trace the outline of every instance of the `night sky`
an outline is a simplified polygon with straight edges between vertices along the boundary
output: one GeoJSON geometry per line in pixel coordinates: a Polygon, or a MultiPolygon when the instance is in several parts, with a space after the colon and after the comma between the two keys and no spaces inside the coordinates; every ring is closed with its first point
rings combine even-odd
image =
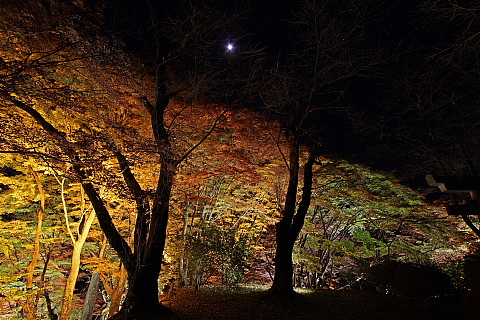
{"type": "MultiPolygon", "coordinates": [[[[451,113],[448,106],[441,106],[437,101],[447,100],[453,103],[465,103],[463,96],[468,96],[468,109],[475,109],[477,100],[475,90],[459,83],[470,83],[471,74],[460,75],[455,64],[465,64],[462,69],[472,65],[461,56],[457,62],[453,56],[450,63],[437,54],[455,43],[469,21],[452,21],[447,24],[443,23],[442,16],[435,18],[435,13],[419,10],[422,1],[412,1],[385,2],[371,1],[355,2],[361,7],[367,8],[363,27],[367,36],[365,49],[381,50],[384,60],[373,67],[370,74],[350,77],[340,82],[335,90],[342,91],[341,105],[347,112],[324,115],[322,119],[311,119],[322,126],[318,131],[325,134],[319,138],[324,140],[325,152],[353,159],[389,171],[395,171],[409,179],[417,181],[427,173],[447,171],[452,174],[473,174],[467,170],[466,159],[455,159],[455,147],[447,147],[449,133],[438,130],[427,134],[423,128],[433,126],[429,121],[444,122],[446,118],[433,119],[438,115],[451,113]],[[431,100],[433,104],[425,103],[427,110],[423,115],[415,111],[415,99],[423,101],[431,100]],[[450,163],[441,165],[432,160],[432,152],[421,152],[422,148],[426,150],[437,149],[440,162],[444,160],[450,163]],[[429,86],[445,87],[444,91],[434,92],[429,86]],[[462,78],[450,84],[444,80],[458,76],[462,78]],[[443,140],[432,141],[432,135],[440,135],[443,140]],[[437,70],[448,70],[441,76],[437,70]],[[463,88],[469,91],[457,92],[463,88]]],[[[207,5],[232,15],[236,12],[242,12],[240,22],[233,28],[215,34],[213,39],[218,42],[214,50],[228,62],[238,54],[253,47],[262,48],[269,61],[287,62],[291,54],[301,50],[298,44],[299,35],[292,23],[300,9],[300,1],[269,1],[205,1],[207,5]],[[231,50],[226,49],[229,42],[235,47],[231,50]]],[[[152,41],[143,41],[153,36],[148,20],[147,9],[143,2],[118,1],[107,13],[107,23],[118,29],[129,47],[143,55],[153,49],[152,41]]],[[[157,4],[157,14],[162,17],[183,17],[185,2],[168,1],[157,4]]],[[[346,5],[348,1],[333,2],[332,11],[338,6],[346,5]]],[[[459,124],[449,122],[447,126],[468,130],[459,124]]],[[[443,19],[448,20],[448,12],[444,13],[443,19]]],[[[464,143],[469,143],[461,137],[456,137],[464,143]]],[[[478,163],[478,157],[470,161],[478,163]]]]}

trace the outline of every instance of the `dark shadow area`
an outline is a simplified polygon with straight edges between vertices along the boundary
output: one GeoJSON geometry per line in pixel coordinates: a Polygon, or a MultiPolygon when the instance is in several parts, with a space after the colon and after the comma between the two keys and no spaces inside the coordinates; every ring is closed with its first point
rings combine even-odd
{"type": "Polygon", "coordinates": [[[384,320],[407,319],[411,320],[440,319],[478,319],[478,296],[465,294],[426,299],[415,299],[408,297],[396,297],[355,290],[343,290],[335,291],[325,290],[307,292],[290,297],[269,296],[268,291],[254,291],[241,288],[229,291],[221,288],[209,287],[196,292],[193,288],[184,288],[178,291],[176,296],[172,303],[172,308],[181,319],[189,320],[204,319],[321,319],[339,320],[354,319],[384,320]]]}

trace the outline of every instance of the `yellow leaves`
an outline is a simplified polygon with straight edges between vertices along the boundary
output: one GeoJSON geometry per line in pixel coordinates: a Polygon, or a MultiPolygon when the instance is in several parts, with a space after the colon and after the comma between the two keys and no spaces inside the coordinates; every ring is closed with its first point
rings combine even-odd
{"type": "Polygon", "coordinates": [[[14,246],[12,244],[10,240],[2,237],[0,237],[0,252],[2,252],[5,256],[6,259],[10,259],[10,252],[14,250],[14,246]]]}
{"type": "Polygon", "coordinates": [[[188,175],[178,174],[176,178],[177,183],[182,184],[197,186],[200,185],[204,185],[206,181],[206,178],[200,175],[188,175]]]}
{"type": "Polygon", "coordinates": [[[23,242],[22,242],[26,236],[33,233],[31,225],[28,221],[14,220],[15,221],[5,222],[0,220],[0,251],[4,254],[7,259],[11,259],[11,253],[16,250],[17,247],[21,247],[29,249],[33,245],[23,242]]]}
{"type": "MultiPolygon", "coordinates": [[[[29,297],[36,296],[39,292],[43,292],[45,290],[55,289],[53,286],[35,287],[29,290],[25,290],[25,283],[18,281],[7,281],[10,279],[5,279],[5,283],[10,283],[1,287],[0,288],[0,292],[7,300],[19,302],[18,303],[22,304],[25,299],[29,297]]],[[[2,279],[0,276],[0,284],[2,279]]]]}
{"type": "Polygon", "coordinates": [[[115,278],[120,276],[120,271],[118,265],[110,260],[100,258],[96,257],[91,257],[82,259],[82,263],[84,264],[86,268],[92,270],[92,273],[101,273],[102,275],[106,275],[115,278]]]}
{"type": "Polygon", "coordinates": [[[14,274],[16,275],[8,274],[9,275],[2,273],[0,275],[0,283],[16,282],[14,281],[16,281],[25,275],[26,274],[14,274]]]}
{"type": "Polygon", "coordinates": [[[31,222],[27,221],[19,220],[8,221],[8,222],[0,220],[0,233],[5,235],[6,234],[17,235],[19,234],[30,233],[32,229],[31,226],[31,222]]]}
{"type": "MultiPolygon", "coordinates": [[[[40,243],[47,246],[53,245],[57,245],[62,242],[64,242],[65,239],[61,237],[49,237],[47,238],[42,238],[40,239],[40,243]]],[[[50,231],[51,231],[52,227],[49,227],[50,231]]],[[[58,227],[57,228],[58,230],[58,227]]]]}

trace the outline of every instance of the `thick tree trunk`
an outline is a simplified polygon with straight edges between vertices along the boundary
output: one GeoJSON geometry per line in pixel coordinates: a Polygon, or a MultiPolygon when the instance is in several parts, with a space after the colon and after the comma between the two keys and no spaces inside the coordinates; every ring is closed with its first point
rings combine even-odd
{"type": "Polygon", "coordinates": [[[166,309],[160,303],[158,299],[158,286],[157,282],[158,274],[152,274],[148,267],[145,267],[138,270],[138,274],[129,276],[128,283],[128,291],[125,300],[119,313],[118,313],[109,319],[151,319],[162,313],[162,309],[166,309]]]}
{"type": "Polygon", "coordinates": [[[163,253],[165,245],[169,213],[169,202],[175,174],[176,170],[176,165],[171,163],[168,159],[162,158],[161,163],[160,174],[157,186],[157,189],[151,211],[151,219],[147,243],[138,243],[136,246],[144,244],[144,248],[134,253],[137,255],[137,264],[127,267],[128,279],[128,291],[124,302],[120,312],[110,319],[154,319],[161,318],[163,315],[167,317],[171,315],[170,311],[160,303],[158,298],[159,294],[157,280],[159,276],[161,269],[163,253]]]}
{"type": "Polygon", "coordinates": [[[292,232],[292,223],[296,210],[296,205],[298,189],[299,171],[299,142],[295,130],[289,130],[289,181],[281,221],[276,224],[276,242],[277,246],[274,260],[275,264],[275,272],[273,284],[270,290],[271,295],[290,295],[294,293],[292,281],[293,277],[293,267],[292,260],[293,248],[296,237],[292,232]]]}
{"type": "MultiPolygon", "coordinates": [[[[119,320],[117,319],[127,320],[160,319],[164,316],[168,318],[172,313],[159,302],[158,296],[159,294],[157,281],[160,271],[161,263],[151,264],[152,263],[139,266],[133,270],[127,270],[128,274],[128,291],[120,311],[109,319],[119,320]]],[[[162,257],[162,252],[159,252],[159,256],[162,257]]]]}
{"type": "Polygon", "coordinates": [[[292,237],[290,226],[282,227],[281,222],[277,224],[276,238],[277,240],[277,245],[274,262],[275,262],[275,274],[273,284],[269,292],[273,295],[293,295],[294,293],[293,285],[292,281],[293,277],[293,268],[292,259],[293,249],[295,241],[292,237]]]}

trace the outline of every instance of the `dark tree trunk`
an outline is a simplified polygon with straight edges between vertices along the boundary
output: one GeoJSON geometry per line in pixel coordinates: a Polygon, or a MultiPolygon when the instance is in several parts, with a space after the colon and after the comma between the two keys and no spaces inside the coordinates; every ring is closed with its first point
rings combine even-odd
{"type": "Polygon", "coordinates": [[[270,290],[270,295],[292,295],[295,293],[293,287],[293,251],[296,240],[303,226],[305,217],[308,211],[310,205],[313,180],[313,165],[315,161],[316,153],[316,147],[311,147],[308,161],[304,167],[304,174],[302,196],[301,200],[297,208],[297,201],[299,174],[299,156],[300,144],[294,128],[289,131],[289,183],[281,220],[276,226],[276,243],[277,245],[275,259],[275,274],[272,286],[270,290]]]}
{"type": "MultiPolygon", "coordinates": [[[[157,281],[161,270],[163,254],[166,240],[169,214],[169,203],[177,166],[177,162],[172,160],[171,153],[161,154],[160,167],[160,172],[155,195],[151,209],[151,213],[148,234],[136,236],[138,240],[146,239],[135,244],[136,252],[135,251],[137,265],[131,265],[127,267],[128,279],[128,292],[120,313],[110,319],[157,319],[164,315],[168,316],[172,313],[158,301],[159,294],[157,281]]],[[[163,126],[163,113],[167,104],[148,106],[162,112],[152,112],[152,124],[158,145],[165,146],[168,152],[170,150],[169,136],[163,126]]],[[[138,226],[143,224],[137,222],[138,226]]]]}
{"type": "Polygon", "coordinates": [[[271,294],[276,295],[290,295],[294,294],[293,283],[292,284],[293,276],[293,266],[292,259],[293,249],[296,237],[292,234],[290,226],[282,226],[282,222],[279,222],[276,227],[276,239],[277,245],[274,262],[275,262],[275,274],[273,284],[271,288],[271,294]]]}
{"type": "MultiPolygon", "coordinates": [[[[169,202],[179,160],[176,160],[171,147],[169,134],[165,127],[165,121],[164,116],[170,100],[167,93],[164,61],[163,43],[151,2],[147,1],[151,8],[152,22],[155,32],[157,48],[156,85],[156,98],[153,105],[145,96],[143,99],[145,107],[150,114],[152,130],[160,155],[160,172],[151,210],[147,200],[141,197],[141,189],[135,180],[128,186],[136,193],[137,205],[137,218],[135,240],[135,253],[137,265],[126,266],[128,277],[128,293],[120,311],[113,319],[155,319],[160,318],[164,315],[171,315],[170,311],[159,302],[158,295],[158,285],[157,281],[161,270],[163,254],[166,240],[169,214],[169,202]]],[[[130,170],[122,169],[128,175],[130,170]]]]}
{"type": "Polygon", "coordinates": [[[138,274],[133,274],[128,276],[128,291],[119,313],[110,318],[114,320],[153,319],[161,318],[163,316],[170,315],[171,313],[166,307],[162,306],[158,299],[158,286],[157,281],[158,277],[158,273],[152,270],[150,266],[147,266],[142,268],[138,268],[138,274]]]}

